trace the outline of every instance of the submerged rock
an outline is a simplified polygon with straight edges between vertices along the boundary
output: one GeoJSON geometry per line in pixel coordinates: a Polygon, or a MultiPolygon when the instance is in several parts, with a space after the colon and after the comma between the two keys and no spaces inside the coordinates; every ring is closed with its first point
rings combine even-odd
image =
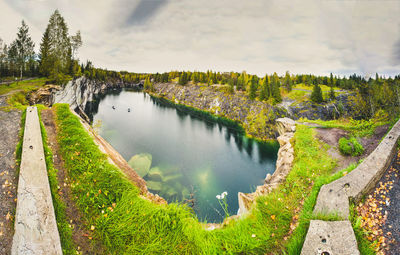
{"type": "Polygon", "coordinates": [[[130,166],[137,172],[140,177],[142,177],[146,176],[149,172],[151,166],[152,160],[152,155],[147,153],[141,153],[143,154],[138,154],[133,156],[128,162],[129,166],[130,166]]]}

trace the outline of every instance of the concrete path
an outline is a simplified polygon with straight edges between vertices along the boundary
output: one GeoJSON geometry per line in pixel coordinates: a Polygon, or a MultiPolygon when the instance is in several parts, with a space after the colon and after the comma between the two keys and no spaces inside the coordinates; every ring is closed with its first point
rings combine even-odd
{"type": "Polygon", "coordinates": [[[314,209],[314,213],[331,214],[337,214],[345,220],[332,223],[325,223],[324,228],[321,228],[320,221],[311,221],[307,236],[301,254],[325,254],[327,255],[340,254],[344,255],[349,254],[359,254],[357,247],[357,243],[346,241],[355,239],[354,233],[349,220],[349,198],[357,203],[362,197],[374,187],[390,164],[396,151],[397,145],[400,135],[400,121],[398,121],[374,151],[354,170],[345,176],[322,187],[318,196],[316,205],[314,209]],[[333,251],[340,251],[339,253],[333,251]],[[348,245],[343,244],[348,243],[348,245]]]}
{"type": "Polygon", "coordinates": [[[11,252],[11,247],[14,230],[13,220],[16,204],[17,171],[15,153],[16,146],[19,140],[18,134],[20,129],[21,112],[19,110],[3,111],[2,107],[8,106],[6,102],[6,96],[2,95],[0,97],[0,255],[9,255],[11,252]]]}
{"type": "Polygon", "coordinates": [[[18,187],[18,197],[15,221],[15,232],[12,247],[12,254],[30,254],[34,255],[39,254],[62,254],[61,245],[54,212],[50,190],[45,160],[37,108],[35,107],[28,107],[26,113],[26,119],[23,143],[23,147],[18,187]]]}

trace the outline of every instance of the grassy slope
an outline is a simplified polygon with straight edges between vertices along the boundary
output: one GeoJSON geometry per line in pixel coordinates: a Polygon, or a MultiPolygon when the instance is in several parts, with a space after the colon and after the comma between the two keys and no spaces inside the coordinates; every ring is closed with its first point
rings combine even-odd
{"type": "Polygon", "coordinates": [[[351,118],[349,119],[341,119],[325,121],[321,120],[310,120],[302,118],[297,121],[300,122],[305,122],[317,124],[324,128],[339,128],[350,132],[354,136],[359,137],[363,137],[373,135],[375,131],[376,127],[384,125],[394,123],[398,119],[388,120],[388,116],[382,114],[382,116],[378,113],[375,117],[369,120],[355,120],[351,118]]]}
{"type": "Polygon", "coordinates": [[[1,84],[0,87],[0,95],[9,94],[8,103],[10,107],[17,108],[23,110],[25,109],[28,104],[26,97],[27,93],[34,91],[44,86],[48,80],[47,78],[38,78],[36,79],[28,80],[17,82],[12,83],[7,85],[8,84],[1,84]]]}
{"type": "Polygon", "coordinates": [[[1,84],[0,87],[0,95],[6,94],[13,91],[20,91],[27,92],[38,89],[44,85],[48,79],[46,78],[38,78],[36,79],[28,80],[17,82],[12,83],[7,85],[8,84],[1,84]]]}
{"type": "Polygon", "coordinates": [[[41,117],[41,110],[45,108],[44,106],[40,105],[36,105],[38,107],[41,131],[46,164],[48,173],[49,182],[55,213],[63,253],[67,255],[71,254],[76,254],[76,250],[72,238],[72,230],[66,216],[65,209],[66,206],[62,200],[58,192],[58,184],[57,175],[58,169],[54,168],[53,161],[53,154],[47,143],[47,135],[46,130],[42,122],[41,117]]]}
{"type": "Polygon", "coordinates": [[[222,229],[211,231],[204,230],[188,207],[176,204],[164,205],[155,205],[143,199],[138,196],[138,189],[127,181],[121,172],[114,166],[108,163],[105,155],[101,153],[79,122],[78,118],[71,113],[67,105],[55,105],[56,122],[60,131],[58,138],[64,159],[72,181],[71,189],[77,198],[76,203],[90,224],[86,227],[94,226],[94,239],[103,241],[110,253],[117,254],[125,253],[144,254],[164,253],[173,254],[203,254],[236,253],[259,254],[269,250],[279,252],[286,249],[284,239],[288,232],[290,224],[300,201],[308,197],[311,191],[310,185],[315,182],[317,176],[328,174],[335,165],[332,159],[327,155],[326,150],[317,140],[313,139],[314,130],[304,126],[299,126],[295,136],[295,149],[296,157],[293,169],[289,175],[287,182],[269,195],[258,198],[256,207],[248,217],[238,221],[232,221],[229,225],[222,229]]]}

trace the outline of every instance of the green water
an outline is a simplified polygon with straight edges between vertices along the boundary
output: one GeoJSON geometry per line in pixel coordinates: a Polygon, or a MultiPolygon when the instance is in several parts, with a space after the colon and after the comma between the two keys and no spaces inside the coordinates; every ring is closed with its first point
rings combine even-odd
{"type": "Polygon", "coordinates": [[[149,190],[162,196],[170,202],[176,201],[186,203],[192,207],[200,220],[210,222],[221,222],[225,215],[215,195],[228,191],[226,198],[229,214],[236,214],[238,210],[237,192],[253,192],[256,186],[262,184],[267,173],[274,173],[278,146],[265,143],[261,143],[243,136],[234,125],[221,124],[211,118],[199,117],[188,110],[179,109],[157,99],[152,98],[143,92],[122,91],[106,95],[101,99],[96,110],[92,112],[94,125],[101,122],[99,132],[130,164],[147,182],[149,190]]]}

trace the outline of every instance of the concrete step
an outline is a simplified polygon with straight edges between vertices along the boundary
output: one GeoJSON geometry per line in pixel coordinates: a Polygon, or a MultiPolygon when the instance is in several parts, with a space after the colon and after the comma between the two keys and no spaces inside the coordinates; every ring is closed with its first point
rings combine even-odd
{"type": "Polygon", "coordinates": [[[17,203],[15,221],[15,233],[13,238],[12,251],[12,255],[27,254],[62,254],[61,245],[55,217],[44,154],[37,107],[28,107],[26,113],[26,118],[21,162],[17,195],[17,203]]]}

